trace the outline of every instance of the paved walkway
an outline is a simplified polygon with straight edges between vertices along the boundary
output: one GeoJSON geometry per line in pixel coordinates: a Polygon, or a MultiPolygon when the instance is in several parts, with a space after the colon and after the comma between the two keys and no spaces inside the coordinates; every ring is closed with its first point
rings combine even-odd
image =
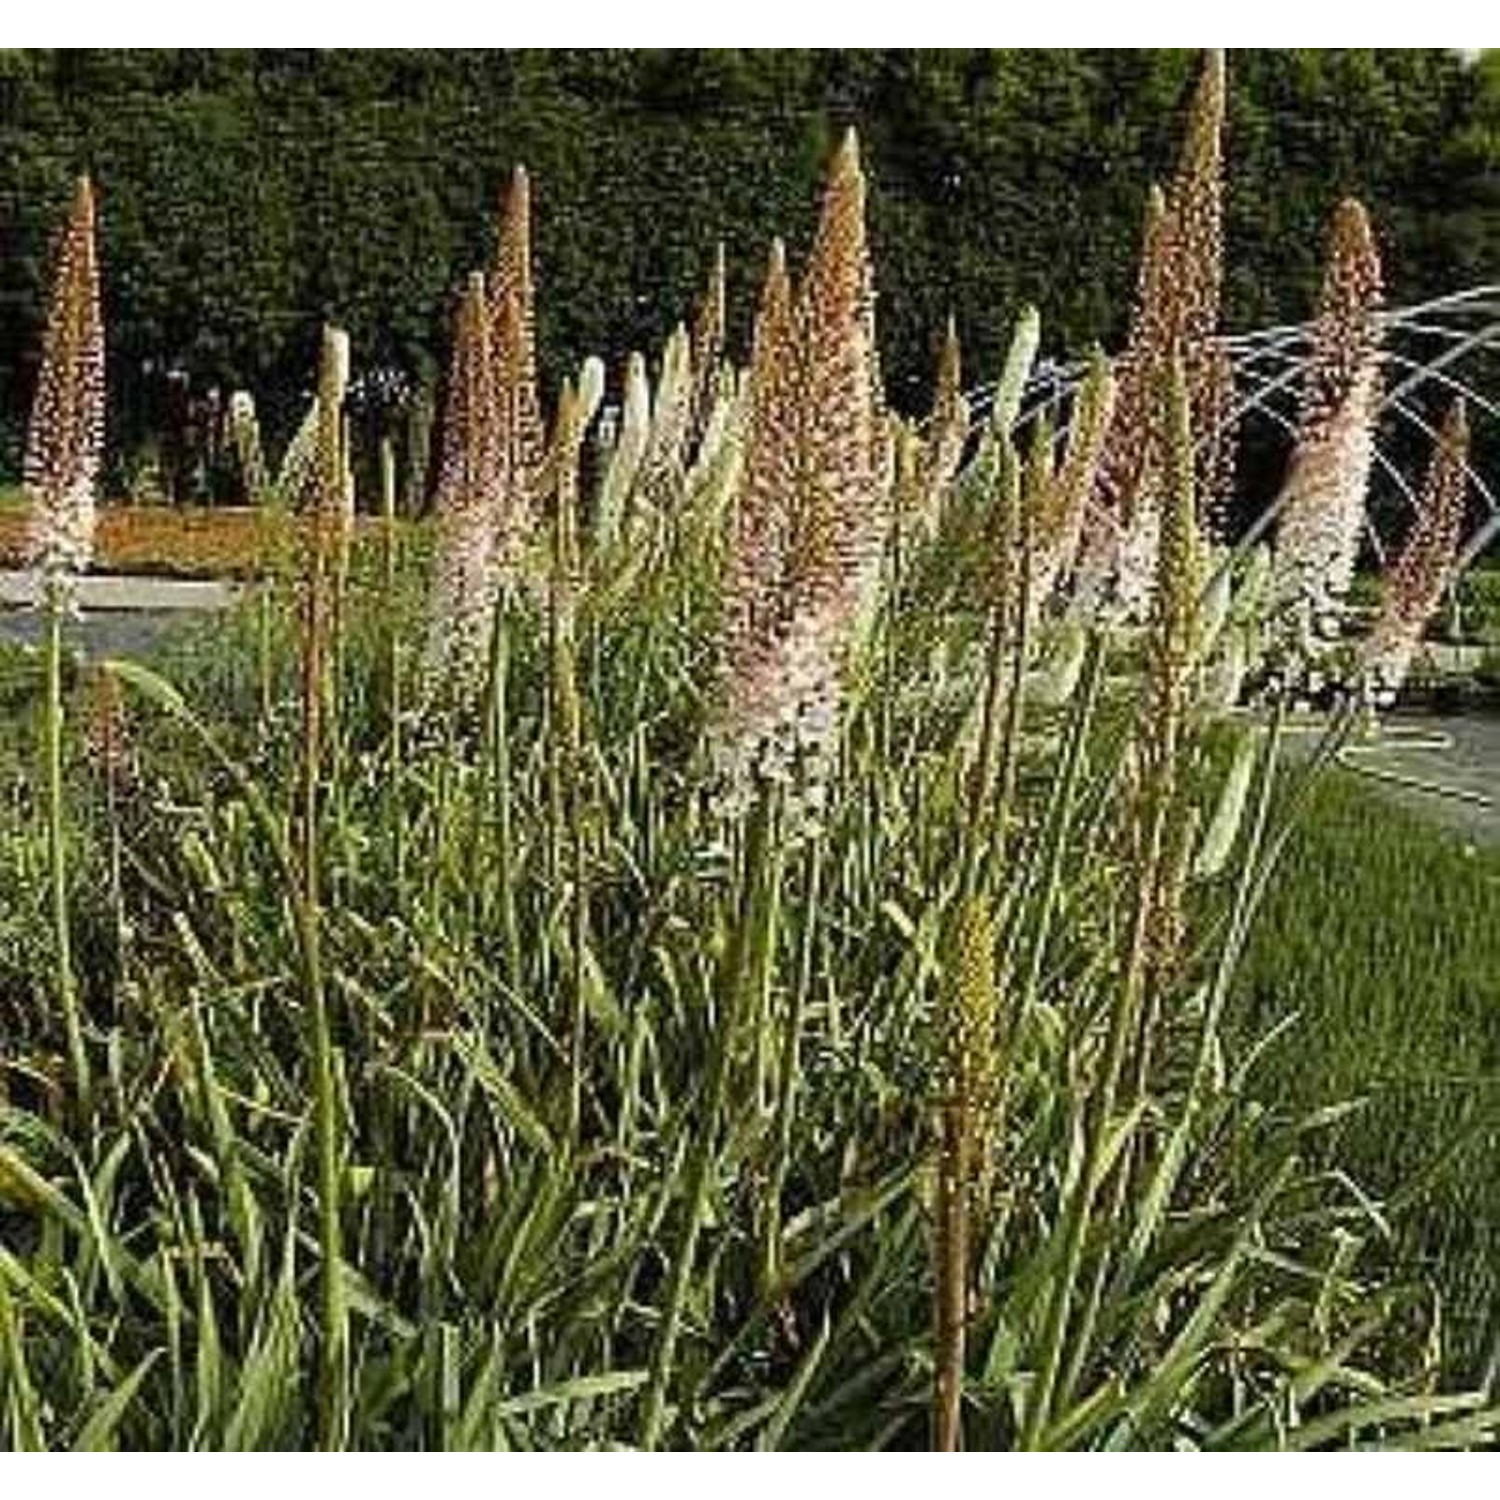
{"type": "MultiPolygon", "coordinates": [[[[120,575],[86,575],[78,581],[78,601],[84,611],[165,611],[221,608],[233,603],[237,593],[236,585],[217,580],[183,579],[120,575]]],[[[28,571],[0,570],[0,607],[32,607],[38,602],[36,574],[28,571]]]]}
{"type": "MultiPolygon", "coordinates": [[[[186,625],[200,612],[226,607],[236,599],[237,585],[211,580],[190,580],[120,575],[89,575],[80,580],[79,597],[82,618],[68,627],[69,638],[92,656],[145,653],[166,631],[186,625]]],[[[44,620],[36,608],[36,577],[29,572],[0,571],[0,641],[38,643],[44,620]]]]}
{"type": "Polygon", "coordinates": [[[1384,717],[1380,738],[1359,742],[1341,758],[1344,766],[1399,803],[1471,840],[1500,844],[1500,716],[1479,714],[1439,716],[1395,713],[1384,717]]]}

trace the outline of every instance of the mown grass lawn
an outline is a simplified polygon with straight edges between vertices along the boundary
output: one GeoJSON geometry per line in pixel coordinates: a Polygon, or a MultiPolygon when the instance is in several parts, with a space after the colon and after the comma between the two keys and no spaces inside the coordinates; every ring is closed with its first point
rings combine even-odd
{"type": "Polygon", "coordinates": [[[1497,1290],[1500,1286],[1500,851],[1448,832],[1346,772],[1335,772],[1316,790],[1313,812],[1294,837],[1252,942],[1241,982],[1243,1028],[1255,1035],[1293,1012],[1296,1021],[1264,1054],[1263,1079],[1289,1108],[1301,1111],[1358,1099],[1364,1103],[1337,1126],[1324,1147],[1365,1188],[1388,1200],[1394,1258],[1410,1273],[1430,1272],[1445,1298],[1452,1357],[1476,1378],[1495,1357],[1497,1290]]]}

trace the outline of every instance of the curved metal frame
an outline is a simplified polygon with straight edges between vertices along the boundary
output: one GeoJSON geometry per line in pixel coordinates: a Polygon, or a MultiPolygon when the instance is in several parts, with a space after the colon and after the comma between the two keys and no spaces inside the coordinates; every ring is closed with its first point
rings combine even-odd
{"type": "MultiPolygon", "coordinates": [[[[1430,384],[1462,397],[1488,416],[1500,420],[1500,401],[1488,398],[1452,369],[1468,357],[1489,348],[1500,350],[1500,285],[1481,285],[1380,314],[1386,364],[1403,372],[1384,394],[1379,411],[1413,427],[1430,442],[1437,438],[1433,424],[1409,398],[1430,384]],[[1411,344],[1436,339],[1447,345],[1431,355],[1411,344]]],[[[1232,355],[1237,389],[1231,420],[1237,423],[1251,414],[1267,418],[1287,433],[1295,433],[1296,392],[1310,359],[1314,324],[1301,321],[1227,335],[1222,342],[1232,355]]],[[[1045,365],[1033,372],[1023,392],[1020,419],[1023,424],[1055,412],[1075,393],[1088,367],[1083,361],[1045,365]]],[[[1459,550],[1454,574],[1470,566],[1500,533],[1500,495],[1469,462],[1467,474],[1487,513],[1459,550]]],[[[1377,435],[1376,462],[1379,471],[1413,511],[1419,504],[1410,484],[1380,447],[1377,435]]],[[[967,392],[973,423],[984,421],[997,385],[988,382],[967,392]]],[[[1279,508],[1273,504],[1257,519],[1241,546],[1265,533],[1279,508]]],[[[1371,524],[1368,534],[1383,561],[1382,541],[1371,524]]],[[[1057,423],[1055,441],[1064,441],[1068,423],[1057,423]]]]}

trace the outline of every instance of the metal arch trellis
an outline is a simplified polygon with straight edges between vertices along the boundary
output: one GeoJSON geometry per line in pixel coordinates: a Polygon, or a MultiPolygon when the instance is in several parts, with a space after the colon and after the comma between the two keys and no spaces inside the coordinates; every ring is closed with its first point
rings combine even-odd
{"type": "MultiPolygon", "coordinates": [[[[1380,415],[1418,431],[1429,444],[1436,438],[1434,425],[1412,399],[1429,385],[1463,397],[1475,408],[1500,421],[1500,400],[1489,398],[1461,374],[1463,361],[1487,349],[1500,349],[1500,285],[1481,285],[1380,314],[1386,366],[1400,372],[1383,393],[1380,415]]],[[[1236,423],[1252,414],[1266,418],[1284,432],[1294,434],[1300,378],[1310,360],[1314,326],[1310,321],[1277,325],[1229,335],[1222,340],[1232,359],[1236,391],[1230,420],[1236,423]]],[[[1088,367],[1083,361],[1065,363],[1043,362],[1033,371],[1023,392],[1019,419],[1023,424],[1059,410],[1078,388],[1088,367]]],[[[1470,461],[1466,466],[1471,487],[1487,513],[1460,549],[1455,572],[1467,568],[1500,533],[1500,495],[1470,461]]],[[[1383,447],[1377,431],[1375,459],[1378,472],[1412,510],[1419,504],[1410,483],[1383,447]]],[[[982,421],[992,402],[997,383],[986,383],[967,392],[973,419],[982,421]]],[[[1273,504],[1257,519],[1241,547],[1264,533],[1274,521],[1277,506],[1273,504]]],[[[1383,556],[1382,541],[1371,525],[1369,534],[1378,556],[1383,556]]],[[[1066,435],[1066,422],[1058,422],[1056,436],[1060,442],[1066,435]]]]}

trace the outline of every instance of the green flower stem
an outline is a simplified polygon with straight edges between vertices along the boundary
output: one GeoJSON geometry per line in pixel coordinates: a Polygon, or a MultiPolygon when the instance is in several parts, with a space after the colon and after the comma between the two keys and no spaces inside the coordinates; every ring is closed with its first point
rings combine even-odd
{"type": "Polygon", "coordinates": [[[72,955],[68,895],[63,747],[64,711],[62,692],[62,668],[64,603],[57,583],[49,584],[47,596],[48,619],[46,661],[45,734],[50,882],[55,949],[55,970],[76,1105],[80,1118],[88,1119],[91,1102],[91,1081],[72,955]]]}
{"type": "Polygon", "coordinates": [[[767,900],[768,866],[772,859],[770,795],[763,790],[750,814],[744,861],[744,917],[735,929],[720,975],[720,1002],[713,1026],[700,1135],[688,1167],[685,1197],[685,1213],[668,1280],[665,1303],[643,1405],[640,1446],[649,1451],[659,1447],[667,1426],[667,1396],[700,1234],[705,1216],[721,1118],[727,1099],[729,1075],[739,1023],[752,976],[765,972],[774,942],[771,902],[767,900]]]}

